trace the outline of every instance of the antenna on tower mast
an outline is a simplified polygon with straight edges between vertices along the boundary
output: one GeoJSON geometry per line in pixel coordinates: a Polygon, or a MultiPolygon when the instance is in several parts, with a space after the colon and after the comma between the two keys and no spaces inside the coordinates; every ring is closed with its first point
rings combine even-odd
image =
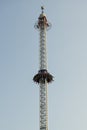
{"type": "Polygon", "coordinates": [[[44,13],[44,6],[41,6],[42,13],[44,13]]]}

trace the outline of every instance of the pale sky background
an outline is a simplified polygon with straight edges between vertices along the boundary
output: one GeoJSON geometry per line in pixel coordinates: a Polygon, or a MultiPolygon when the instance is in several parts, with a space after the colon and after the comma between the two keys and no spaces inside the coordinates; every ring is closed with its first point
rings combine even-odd
{"type": "Polygon", "coordinates": [[[48,60],[48,64],[49,72],[54,75],[54,82],[49,85],[49,118],[49,130],[87,130],[87,0],[42,0],[0,0],[0,130],[39,130],[39,86],[33,83],[32,78],[37,73],[39,65],[38,66],[39,60],[39,35],[38,31],[34,29],[34,25],[37,20],[39,15],[41,12],[40,8],[43,4],[45,7],[45,12],[47,15],[48,19],[52,24],[52,29],[47,32],[47,40],[48,60]]]}

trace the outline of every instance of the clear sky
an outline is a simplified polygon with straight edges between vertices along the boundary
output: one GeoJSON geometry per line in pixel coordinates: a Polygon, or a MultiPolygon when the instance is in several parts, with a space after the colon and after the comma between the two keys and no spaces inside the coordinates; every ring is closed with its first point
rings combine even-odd
{"type": "Polygon", "coordinates": [[[48,64],[49,72],[54,75],[54,82],[49,85],[49,103],[48,107],[49,111],[49,130],[87,130],[87,1],[85,0],[37,0],[39,1],[31,0],[0,0],[0,130],[39,130],[39,86],[33,83],[32,78],[37,73],[39,65],[38,66],[39,60],[38,52],[39,48],[39,35],[38,31],[34,29],[34,25],[37,20],[40,13],[41,13],[40,6],[43,5],[45,6],[45,12],[49,20],[52,24],[52,29],[47,32],[47,38],[48,60],[48,64]]]}

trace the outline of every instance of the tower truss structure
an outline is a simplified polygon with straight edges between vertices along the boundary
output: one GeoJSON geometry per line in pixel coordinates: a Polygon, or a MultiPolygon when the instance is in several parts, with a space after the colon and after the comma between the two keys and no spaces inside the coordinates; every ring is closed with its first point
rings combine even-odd
{"type": "Polygon", "coordinates": [[[40,103],[40,130],[48,130],[48,83],[51,83],[53,80],[53,76],[48,72],[47,67],[47,55],[46,40],[46,31],[50,29],[51,28],[51,24],[52,23],[48,22],[46,15],[44,13],[44,7],[41,7],[42,12],[41,13],[39,17],[37,22],[36,22],[34,27],[39,31],[40,41],[39,50],[40,48],[39,53],[39,70],[37,74],[33,77],[34,82],[38,83],[39,85],[39,91],[40,95],[39,99],[40,103]]]}

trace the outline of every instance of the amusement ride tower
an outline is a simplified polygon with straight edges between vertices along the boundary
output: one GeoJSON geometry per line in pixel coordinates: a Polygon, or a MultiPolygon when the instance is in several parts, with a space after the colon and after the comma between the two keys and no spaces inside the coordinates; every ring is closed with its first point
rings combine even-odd
{"type": "Polygon", "coordinates": [[[34,82],[38,83],[39,84],[39,88],[40,98],[39,96],[40,100],[39,98],[40,106],[40,130],[48,130],[48,93],[47,91],[48,87],[48,83],[51,83],[53,81],[53,77],[49,72],[48,74],[47,65],[47,57],[46,42],[46,31],[50,29],[51,27],[50,21],[49,23],[46,16],[44,13],[44,8],[42,5],[41,9],[42,11],[39,17],[37,22],[34,27],[38,30],[40,34],[39,33],[40,37],[39,54],[39,70],[37,74],[33,77],[34,82]]]}

